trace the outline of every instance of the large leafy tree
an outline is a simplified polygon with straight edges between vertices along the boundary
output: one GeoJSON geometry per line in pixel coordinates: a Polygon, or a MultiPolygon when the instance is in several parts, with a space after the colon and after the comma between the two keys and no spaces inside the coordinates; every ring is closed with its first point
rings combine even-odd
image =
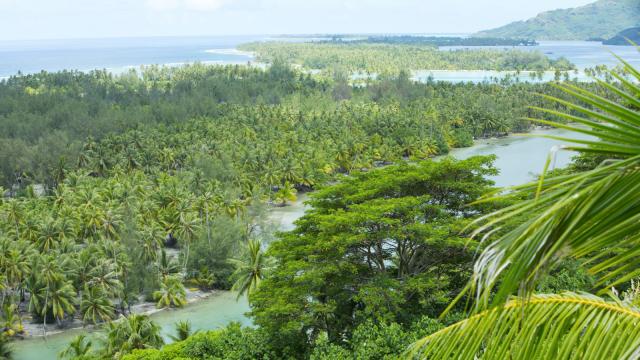
{"type": "Polygon", "coordinates": [[[250,299],[254,319],[271,337],[274,347],[284,352],[303,353],[321,332],[326,332],[331,342],[342,342],[358,324],[366,320],[410,322],[418,316],[426,314],[436,315],[463,286],[469,274],[474,249],[459,234],[470,217],[484,211],[484,206],[464,206],[488,190],[492,183],[484,176],[495,173],[489,157],[477,157],[462,162],[448,158],[440,161],[398,165],[346,177],[339,183],[312,194],[313,209],[298,221],[295,231],[283,234],[281,240],[272,244],[268,253],[276,259],[277,265],[250,299]]]}
{"type": "Polygon", "coordinates": [[[481,218],[478,233],[488,232],[498,228],[520,214],[533,214],[516,228],[491,241],[477,259],[468,289],[475,296],[477,313],[466,320],[442,330],[420,341],[413,352],[424,358],[463,358],[510,359],[636,358],[640,347],[640,311],[633,302],[611,301],[587,294],[532,295],[533,291],[540,278],[562,260],[571,257],[583,259],[590,272],[597,276],[596,288],[603,294],[637,276],[640,269],[640,152],[640,85],[640,72],[623,61],[625,72],[632,80],[619,73],[611,73],[619,82],[613,85],[599,80],[600,85],[616,95],[616,102],[568,84],[558,86],[576,98],[575,102],[552,99],[566,106],[572,113],[539,109],[581,125],[569,125],[547,120],[538,120],[543,123],[589,135],[590,139],[559,138],[574,145],[564,147],[591,156],[594,167],[571,173],[541,178],[538,182],[510,189],[486,200],[519,196],[527,199],[481,218]]]}

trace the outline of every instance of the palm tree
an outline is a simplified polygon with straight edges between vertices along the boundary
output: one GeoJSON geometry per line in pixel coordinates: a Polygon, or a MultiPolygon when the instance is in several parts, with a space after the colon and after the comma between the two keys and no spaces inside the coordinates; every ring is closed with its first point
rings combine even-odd
{"type": "Polygon", "coordinates": [[[248,296],[257,289],[261,282],[271,269],[271,259],[264,256],[261,241],[256,239],[250,239],[245,250],[244,258],[240,259],[233,259],[229,260],[237,267],[231,278],[235,280],[232,290],[237,292],[237,300],[245,294],[248,296]]]}
{"type": "Polygon", "coordinates": [[[195,334],[199,332],[197,331],[193,332],[191,323],[187,320],[188,321],[180,321],[175,323],[176,336],[170,334],[170,338],[174,341],[183,341],[195,334]]]}
{"type": "Polygon", "coordinates": [[[88,284],[93,288],[99,288],[106,296],[113,296],[118,294],[122,291],[123,287],[122,283],[119,279],[118,265],[113,260],[109,259],[100,259],[89,273],[90,278],[88,284]]]}
{"type": "Polygon", "coordinates": [[[31,253],[26,245],[20,245],[20,243],[14,243],[12,247],[2,254],[3,267],[5,272],[6,279],[10,287],[15,290],[22,285],[23,281],[31,272],[31,266],[27,260],[31,253]]]}
{"type": "Polygon", "coordinates": [[[85,324],[90,321],[94,324],[111,320],[113,317],[115,310],[113,305],[104,291],[98,287],[91,287],[85,286],[85,289],[82,295],[81,306],[80,310],[82,315],[82,319],[85,324]]]}
{"type": "Polygon", "coordinates": [[[232,200],[225,200],[223,204],[224,212],[230,217],[235,218],[241,216],[246,211],[246,206],[245,201],[237,198],[232,200]]]}
{"type": "Polygon", "coordinates": [[[6,208],[6,218],[7,222],[13,224],[15,231],[15,236],[20,239],[20,228],[24,218],[24,211],[21,200],[14,199],[7,202],[8,206],[6,208]]]}
{"type": "Polygon", "coordinates": [[[529,198],[479,219],[476,234],[489,234],[517,216],[527,215],[525,222],[489,243],[478,258],[467,290],[476,300],[476,313],[468,319],[444,329],[418,342],[413,349],[413,355],[425,358],[483,358],[487,359],[572,358],[616,359],[637,357],[640,350],[640,310],[631,303],[614,297],[612,302],[590,294],[532,295],[538,279],[561,260],[570,257],[585,259],[591,273],[597,276],[601,295],[607,293],[615,286],[626,283],[638,274],[640,249],[640,141],[639,84],[640,72],[622,60],[626,72],[635,82],[618,73],[611,74],[619,83],[614,85],[598,80],[599,86],[623,101],[617,103],[568,83],[557,86],[589,107],[546,96],[570,109],[573,115],[551,110],[537,109],[583,126],[569,125],[547,120],[537,120],[541,123],[589,135],[593,138],[586,140],[548,136],[575,144],[563,148],[588,154],[602,160],[596,168],[545,178],[549,160],[538,182],[515,187],[487,197],[486,201],[509,198],[529,198]],[[510,297],[517,292],[519,297],[510,297]]]}
{"type": "Polygon", "coordinates": [[[297,201],[297,195],[296,197],[297,192],[295,188],[288,182],[284,182],[286,183],[275,193],[275,200],[279,205],[283,206],[287,204],[287,201],[297,201]]]}
{"type": "Polygon", "coordinates": [[[157,302],[157,308],[178,307],[182,307],[187,303],[186,298],[186,291],[182,283],[178,277],[171,276],[164,279],[161,285],[161,289],[153,293],[153,297],[157,302]]]}
{"type": "Polygon", "coordinates": [[[46,253],[55,248],[58,241],[58,230],[56,226],[56,223],[53,218],[49,217],[41,220],[38,231],[39,235],[37,239],[37,245],[41,253],[46,253]]]}
{"type": "Polygon", "coordinates": [[[142,259],[145,264],[151,263],[156,261],[158,257],[158,251],[162,245],[162,231],[159,227],[155,226],[145,226],[140,233],[141,237],[140,241],[140,245],[142,249],[142,259]]]}
{"type": "Polygon", "coordinates": [[[30,311],[43,317],[43,332],[46,337],[46,322],[49,309],[52,309],[57,320],[60,321],[64,316],[65,312],[72,313],[75,309],[73,303],[76,294],[71,283],[66,281],[57,260],[51,255],[34,257],[33,271],[27,281],[26,287],[30,294],[28,308],[30,311]],[[55,298],[55,307],[51,305],[55,298]]]}
{"type": "Polygon", "coordinates": [[[67,281],[61,278],[57,278],[41,289],[41,295],[43,296],[45,305],[40,312],[45,320],[50,309],[59,325],[66,315],[73,314],[76,310],[75,306],[76,298],[76,292],[70,281],[67,281]]]}
{"type": "Polygon", "coordinates": [[[196,236],[199,230],[199,225],[196,216],[192,212],[184,213],[181,212],[178,225],[175,231],[176,235],[180,241],[184,242],[184,263],[183,267],[186,268],[189,260],[190,250],[190,246],[193,240],[196,236]]]}
{"type": "Polygon", "coordinates": [[[198,197],[196,204],[196,209],[198,210],[202,225],[206,226],[208,243],[211,244],[211,235],[210,214],[215,207],[216,199],[217,198],[215,194],[216,190],[215,185],[211,183],[208,183],[206,189],[201,196],[198,197]]]}
{"type": "Polygon", "coordinates": [[[640,311],[629,304],[604,300],[594,295],[565,293],[557,295],[533,295],[528,298],[514,298],[502,306],[489,309],[448,327],[417,342],[412,349],[412,358],[435,359],[451,358],[462,359],[561,359],[628,359],[637,357],[632,355],[640,346],[640,333],[637,329],[637,324],[640,319],[640,311]]]}
{"type": "Polygon", "coordinates": [[[106,238],[113,239],[117,239],[118,235],[119,228],[121,227],[123,222],[120,215],[118,213],[111,210],[107,210],[106,212],[102,214],[102,223],[101,225],[103,233],[106,238]]]}
{"type": "Polygon", "coordinates": [[[136,349],[158,348],[164,344],[164,342],[160,334],[160,327],[150,319],[149,315],[133,314],[113,322],[107,323],[107,332],[105,344],[105,348],[106,352],[110,357],[118,359],[136,349]]]}
{"type": "Polygon", "coordinates": [[[168,277],[172,275],[180,273],[180,267],[178,263],[172,258],[170,259],[167,255],[165,249],[162,249],[160,257],[156,266],[158,273],[161,277],[161,280],[164,281],[168,277]]]}
{"type": "Polygon", "coordinates": [[[4,335],[13,336],[16,334],[24,334],[24,329],[22,319],[18,311],[18,307],[16,304],[12,304],[6,303],[3,307],[3,313],[2,326],[4,335]]]}
{"type": "Polygon", "coordinates": [[[3,335],[0,335],[0,360],[12,360],[13,358],[13,353],[11,348],[9,344],[9,341],[7,337],[3,335]]]}
{"type": "Polygon", "coordinates": [[[90,351],[92,346],[92,342],[88,339],[86,335],[82,334],[77,336],[69,343],[67,347],[58,354],[58,359],[75,359],[82,358],[88,355],[90,351]]]}

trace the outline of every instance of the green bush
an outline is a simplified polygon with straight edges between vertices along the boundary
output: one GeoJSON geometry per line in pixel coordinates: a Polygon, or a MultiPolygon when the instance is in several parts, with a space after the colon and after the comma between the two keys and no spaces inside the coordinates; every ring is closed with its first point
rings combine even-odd
{"type": "Polygon", "coordinates": [[[260,331],[252,328],[242,328],[239,323],[232,323],[223,329],[199,333],[192,336],[184,341],[165,346],[160,350],[146,350],[136,351],[122,359],[125,360],[153,360],[186,359],[194,360],[199,359],[215,360],[219,359],[240,360],[269,359],[275,358],[264,340],[260,331]]]}

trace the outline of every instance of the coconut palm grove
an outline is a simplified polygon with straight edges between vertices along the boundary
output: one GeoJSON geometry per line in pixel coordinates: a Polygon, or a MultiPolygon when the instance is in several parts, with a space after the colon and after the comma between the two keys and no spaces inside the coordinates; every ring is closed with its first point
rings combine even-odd
{"type": "MultiPolygon", "coordinates": [[[[545,13],[531,20],[476,34],[435,36],[413,33],[309,33],[248,38],[228,49],[206,51],[217,60],[190,58],[184,46],[210,40],[175,37],[137,50],[119,45],[123,40],[80,42],[71,47],[0,41],[0,76],[5,65],[30,66],[25,55],[42,66],[40,71],[8,71],[0,80],[0,359],[158,360],[263,359],[638,359],[640,352],[640,64],[640,51],[631,39],[605,50],[601,43],[610,34],[626,30],[615,28],[616,6],[635,6],[626,0],[601,0],[567,12],[545,13]],[[610,12],[607,27],[571,32],[582,21],[610,12]],[[553,19],[558,32],[536,30],[538,19],[553,19]],[[134,65],[116,70],[108,64],[121,55],[134,65]],[[189,60],[162,60],[169,48],[189,60]],[[590,64],[576,54],[587,50],[596,54],[590,64]],[[47,67],[55,56],[63,56],[63,67],[47,67]],[[79,65],[85,52],[93,65],[79,65]]],[[[180,12],[181,6],[192,7],[185,13],[231,11],[242,2],[176,2],[153,11],[180,12]]]]}

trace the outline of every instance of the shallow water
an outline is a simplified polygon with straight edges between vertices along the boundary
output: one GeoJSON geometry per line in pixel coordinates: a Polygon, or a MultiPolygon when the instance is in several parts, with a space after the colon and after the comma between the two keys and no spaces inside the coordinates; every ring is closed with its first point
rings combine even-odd
{"type": "Polygon", "coordinates": [[[291,230],[295,227],[294,222],[299,218],[304,215],[305,211],[310,207],[303,203],[309,198],[307,194],[302,193],[297,195],[297,200],[289,206],[281,207],[277,207],[270,210],[269,219],[277,228],[277,230],[283,231],[287,231],[291,230]]]}
{"type": "MultiPolygon", "coordinates": [[[[509,71],[475,70],[418,70],[412,72],[412,79],[419,82],[436,81],[440,81],[457,83],[464,82],[478,83],[487,82],[499,81],[508,77],[513,81],[535,83],[547,82],[566,79],[565,75],[561,74],[560,78],[556,79],[556,75],[554,71],[545,71],[539,77],[536,72],[526,71],[519,71],[521,72],[509,71]]],[[[582,71],[571,71],[566,73],[569,80],[586,81],[591,81],[593,80],[582,71]]]]}
{"type": "MultiPolygon", "coordinates": [[[[617,55],[636,66],[640,66],[640,52],[633,46],[620,46],[604,45],[600,42],[584,41],[539,41],[539,46],[521,46],[516,48],[520,50],[531,51],[539,51],[553,59],[562,57],[566,58],[580,69],[588,68],[597,65],[602,65],[613,66],[618,65],[618,61],[613,54],[617,55]]],[[[480,48],[491,49],[509,49],[514,47],[507,47],[489,46],[473,47],[452,46],[448,47],[441,47],[440,50],[455,50],[465,48],[471,48],[476,49],[480,48]]]]}
{"type": "MultiPolygon", "coordinates": [[[[150,316],[161,328],[165,341],[170,342],[169,335],[174,335],[174,324],[178,321],[189,320],[194,329],[213,329],[225,326],[231,322],[239,322],[244,325],[250,325],[252,321],[244,315],[250,308],[245,297],[236,302],[236,295],[230,292],[224,291],[213,295],[208,298],[188,305],[181,309],[161,311],[150,316]]],[[[89,334],[95,346],[99,344],[100,335],[99,331],[91,331],[80,329],[76,329],[57,334],[51,335],[46,338],[39,338],[17,341],[11,344],[15,360],[34,360],[55,359],[60,351],[64,349],[73,338],[82,333],[89,334]]]]}
{"type": "Polygon", "coordinates": [[[562,168],[569,164],[575,153],[558,149],[562,145],[567,145],[571,143],[540,137],[534,135],[550,135],[583,139],[588,139],[586,135],[572,133],[566,130],[556,129],[552,130],[536,130],[526,135],[516,135],[495,139],[484,139],[477,141],[475,145],[471,147],[451,150],[450,155],[462,160],[477,155],[496,155],[495,166],[499,171],[498,175],[490,178],[500,187],[518,185],[534,180],[537,174],[541,173],[548,156],[553,159],[551,168],[562,168]]]}

